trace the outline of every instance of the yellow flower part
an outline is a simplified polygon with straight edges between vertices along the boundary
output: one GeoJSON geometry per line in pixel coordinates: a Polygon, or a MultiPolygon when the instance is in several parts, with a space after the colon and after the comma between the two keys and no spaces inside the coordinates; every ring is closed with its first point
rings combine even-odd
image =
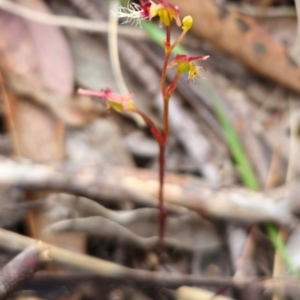
{"type": "Polygon", "coordinates": [[[196,66],[194,62],[194,61],[201,60],[205,60],[210,56],[198,56],[192,57],[187,55],[181,54],[177,54],[174,59],[168,66],[168,68],[173,68],[171,67],[176,66],[176,68],[177,72],[182,73],[187,72],[188,74],[188,81],[192,79],[193,80],[195,80],[198,76],[199,78],[199,70],[204,68],[201,66],[196,66]]]}
{"type": "Polygon", "coordinates": [[[187,16],[183,18],[182,23],[183,26],[182,27],[183,31],[187,32],[192,27],[193,23],[193,18],[191,16],[187,16]]]}
{"type": "Polygon", "coordinates": [[[150,19],[151,19],[156,16],[159,16],[160,20],[160,25],[170,26],[171,23],[173,19],[174,19],[177,25],[177,26],[181,26],[181,22],[179,14],[179,10],[178,6],[175,6],[163,0],[160,0],[158,4],[152,3],[152,4],[149,11],[150,19]]]}
{"type": "Polygon", "coordinates": [[[108,100],[107,101],[107,108],[110,109],[114,110],[120,113],[122,113],[126,111],[129,111],[135,109],[135,107],[133,101],[130,99],[124,99],[123,103],[122,101],[121,103],[108,100]]]}
{"type": "Polygon", "coordinates": [[[193,80],[194,80],[199,77],[199,69],[204,67],[198,66],[197,66],[192,62],[189,63],[188,80],[192,79],[193,80]]]}
{"type": "Polygon", "coordinates": [[[108,109],[112,109],[120,113],[126,112],[127,111],[131,111],[135,110],[135,106],[132,99],[136,95],[132,94],[129,94],[124,96],[113,92],[109,89],[105,89],[101,91],[93,91],[81,89],[79,89],[78,92],[79,94],[84,95],[101,98],[102,99],[106,101],[107,107],[108,109]]]}

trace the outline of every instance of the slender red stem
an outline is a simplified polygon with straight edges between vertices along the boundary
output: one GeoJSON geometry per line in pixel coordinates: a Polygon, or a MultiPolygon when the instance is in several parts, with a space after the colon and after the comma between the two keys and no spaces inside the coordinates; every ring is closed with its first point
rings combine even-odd
{"type": "Polygon", "coordinates": [[[163,96],[163,97],[165,101],[166,89],[166,77],[167,67],[170,56],[171,53],[166,53],[165,56],[163,64],[161,79],[161,92],[163,96]]]}
{"type": "Polygon", "coordinates": [[[164,185],[165,165],[165,143],[163,143],[159,145],[159,176],[159,248],[158,250],[160,262],[164,261],[163,260],[165,249],[164,238],[166,222],[166,213],[164,205],[164,198],[163,189],[164,185]]]}
{"type": "Polygon", "coordinates": [[[165,98],[166,92],[166,77],[167,67],[171,53],[171,48],[170,50],[171,44],[171,31],[170,26],[167,26],[166,29],[165,49],[165,56],[162,69],[161,82],[161,91],[163,98],[165,98]]]}
{"type": "Polygon", "coordinates": [[[173,79],[171,83],[168,87],[166,91],[166,94],[168,98],[169,98],[176,88],[181,75],[181,72],[177,71],[176,74],[173,79]]]}
{"type": "Polygon", "coordinates": [[[171,37],[170,26],[167,26],[166,29],[165,52],[165,56],[162,70],[161,81],[161,91],[163,98],[164,103],[163,112],[163,131],[161,132],[150,118],[142,112],[136,108],[131,110],[141,115],[148,125],[150,126],[152,134],[157,141],[159,146],[159,189],[158,193],[159,205],[159,227],[158,234],[159,238],[158,253],[160,261],[161,263],[163,260],[165,249],[164,239],[166,223],[166,213],[164,203],[164,189],[165,167],[165,153],[166,143],[169,132],[169,100],[171,95],[174,91],[177,85],[180,75],[178,72],[171,83],[168,87],[166,86],[167,78],[166,79],[167,68],[171,53],[171,44],[170,46],[171,37]]]}
{"type": "Polygon", "coordinates": [[[178,38],[176,40],[171,46],[171,51],[181,42],[186,34],[186,31],[182,31],[182,32],[178,38]]]}
{"type": "MultiPolygon", "coordinates": [[[[171,44],[171,28],[170,26],[166,26],[166,39],[165,43],[166,41],[166,46],[169,48],[171,44]]],[[[167,51],[170,52],[172,51],[167,51]]]]}
{"type": "MultiPolygon", "coordinates": [[[[165,132],[167,131],[162,132],[157,128],[155,124],[148,116],[138,109],[135,108],[130,110],[138,114],[143,118],[150,128],[153,136],[156,140],[159,146],[159,190],[158,194],[159,204],[159,233],[158,231],[159,239],[158,251],[160,262],[164,261],[163,260],[164,252],[165,252],[164,237],[166,221],[166,213],[164,205],[164,198],[163,189],[164,185],[165,163],[165,153],[166,137],[165,132]]],[[[165,116],[168,114],[168,107],[167,105],[164,111],[164,120],[168,120],[165,116]]],[[[168,130],[167,127],[163,129],[168,130]]]]}
{"type": "Polygon", "coordinates": [[[160,131],[152,120],[144,113],[138,109],[136,108],[132,109],[131,110],[131,111],[136,113],[140,115],[148,125],[150,128],[151,132],[153,136],[156,140],[159,146],[165,144],[165,138],[164,133],[160,131]]]}
{"type": "Polygon", "coordinates": [[[167,99],[164,99],[164,113],[163,111],[164,117],[164,128],[163,132],[165,137],[165,141],[167,139],[169,132],[169,122],[168,118],[169,112],[169,98],[165,98],[167,99]]]}
{"type": "Polygon", "coordinates": [[[165,56],[162,70],[161,81],[161,91],[163,98],[164,103],[163,122],[164,126],[163,130],[163,134],[164,138],[162,143],[159,143],[159,192],[158,196],[159,200],[159,254],[160,262],[162,262],[165,248],[164,241],[165,230],[166,224],[166,213],[164,205],[164,188],[165,166],[165,151],[166,143],[169,131],[169,121],[168,117],[169,113],[169,102],[170,94],[166,85],[167,77],[166,79],[167,68],[169,60],[171,53],[171,30],[170,26],[166,26],[165,52],[165,56]]]}

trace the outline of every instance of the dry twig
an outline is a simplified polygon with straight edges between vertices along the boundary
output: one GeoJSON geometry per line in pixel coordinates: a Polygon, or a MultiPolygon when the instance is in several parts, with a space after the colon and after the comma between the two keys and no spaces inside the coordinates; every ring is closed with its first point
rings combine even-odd
{"type": "MultiPolygon", "coordinates": [[[[4,10],[11,13],[28,20],[54,26],[59,26],[77,29],[86,31],[104,33],[108,33],[108,24],[105,22],[84,20],[84,19],[76,17],[62,16],[53,16],[49,14],[36,11],[23,6],[13,2],[6,0],[0,0],[0,9],[4,10]]],[[[147,39],[147,36],[142,30],[123,27],[118,30],[118,33],[127,37],[135,38],[140,39],[147,39]]]]}
{"type": "Polygon", "coordinates": [[[0,300],[5,299],[13,292],[22,284],[27,280],[49,260],[48,255],[48,250],[42,242],[40,242],[27,247],[18,255],[2,268],[0,275],[0,300]]]}
{"type": "MultiPolygon", "coordinates": [[[[148,170],[129,168],[100,167],[95,165],[83,166],[76,166],[69,163],[53,165],[34,164],[27,161],[16,161],[4,158],[0,163],[0,183],[28,190],[48,190],[63,191],[73,194],[84,196],[89,198],[102,200],[107,199],[123,200],[127,198],[144,204],[157,205],[156,195],[158,184],[156,173],[148,170]]],[[[193,210],[201,214],[224,219],[234,219],[250,223],[271,221],[283,225],[293,226],[297,223],[293,216],[289,202],[290,196],[298,190],[297,182],[286,187],[266,193],[261,193],[235,187],[215,191],[208,188],[203,181],[196,177],[166,174],[165,197],[167,204],[173,204],[193,210]]]]}
{"type": "MultiPolygon", "coordinates": [[[[137,270],[132,269],[86,255],[74,252],[48,244],[44,244],[48,252],[48,256],[52,263],[65,266],[73,269],[77,269],[86,273],[64,274],[54,274],[55,281],[61,278],[72,280],[78,280],[82,281],[103,278],[111,281],[134,282],[142,284],[161,286],[172,288],[176,288],[185,285],[193,285],[222,286],[235,287],[239,289],[256,286],[254,287],[265,289],[269,291],[280,290],[283,292],[289,292],[298,288],[299,282],[299,278],[287,278],[267,279],[259,278],[235,279],[231,277],[227,277],[209,276],[205,277],[182,274],[175,274],[137,270]]],[[[0,247],[10,249],[16,251],[22,251],[28,247],[36,245],[36,240],[0,228],[0,247]]],[[[51,280],[51,277],[48,273],[47,280],[51,280]]]]}
{"type": "MultiPolygon", "coordinates": [[[[90,217],[86,218],[78,218],[70,220],[64,220],[51,225],[48,229],[51,233],[74,232],[82,232],[93,235],[98,236],[102,238],[110,239],[120,241],[126,244],[139,250],[146,251],[152,251],[156,249],[159,241],[159,239],[157,236],[149,237],[141,237],[135,234],[126,228],[116,223],[102,217],[90,217]]],[[[186,252],[190,253],[195,251],[195,247],[171,238],[164,238],[165,242],[166,250],[170,251],[174,251],[186,252]]],[[[205,248],[205,245],[202,246],[205,248]]]]}
{"type": "MultiPolygon", "coordinates": [[[[59,206],[58,210],[64,213],[59,215],[59,219],[47,229],[51,232],[57,233],[66,232],[82,232],[110,240],[123,242],[125,245],[145,251],[152,251],[157,243],[157,217],[158,213],[157,209],[151,208],[141,208],[128,211],[116,211],[108,209],[97,203],[89,199],[81,197],[60,197],[54,201],[50,198],[47,202],[50,209],[49,214],[51,216],[51,208],[59,206]],[[70,208],[74,213],[74,218],[70,219],[70,208]]],[[[218,246],[222,243],[216,233],[213,226],[207,225],[207,221],[203,221],[199,215],[192,213],[188,213],[182,216],[176,217],[167,216],[166,237],[165,241],[167,250],[181,252],[202,251],[209,250],[218,246]],[[196,228],[197,232],[193,233],[196,228]],[[206,239],[209,235],[209,240],[206,239]],[[203,243],[204,239],[207,242],[203,243]]]]}

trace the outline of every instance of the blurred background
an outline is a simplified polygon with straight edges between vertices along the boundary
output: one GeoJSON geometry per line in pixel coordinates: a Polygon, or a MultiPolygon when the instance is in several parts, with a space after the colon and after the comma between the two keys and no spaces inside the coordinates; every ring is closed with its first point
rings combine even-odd
{"type": "MultiPolygon", "coordinates": [[[[160,272],[161,278],[139,285],[138,276],[120,278],[103,276],[97,279],[83,276],[76,279],[67,267],[49,267],[14,293],[11,298],[72,299],[213,299],[299,299],[300,292],[296,285],[288,286],[288,279],[275,288],[263,283],[250,285],[247,280],[297,275],[300,264],[299,247],[300,239],[296,216],[299,212],[298,189],[300,135],[300,29],[298,22],[300,7],[298,0],[169,0],[174,5],[178,5],[181,16],[192,15],[195,24],[175,51],[192,55],[210,55],[209,59],[200,62],[204,68],[199,79],[188,82],[186,74],[181,77],[170,104],[170,132],[166,153],[166,176],[165,198],[168,215],[166,238],[166,261],[160,265],[157,253],[157,229],[158,147],[145,123],[136,115],[107,112],[101,100],[78,95],[77,88],[96,90],[108,88],[123,95],[134,93],[136,106],[162,127],[162,101],[160,91],[160,77],[164,54],[162,46],[165,28],[159,28],[157,19],[134,26],[116,18],[119,5],[128,6],[127,1],[85,0],[0,0],[0,223],[1,227],[83,254],[87,254],[134,269],[160,272]],[[208,281],[203,284],[192,282],[183,277],[182,282],[169,284],[167,279],[170,274],[203,276],[208,281]],[[224,277],[228,282],[209,282],[209,276],[224,277]],[[247,281],[246,287],[233,282],[239,279],[247,281]]],[[[12,259],[16,249],[0,239],[1,266],[12,259]]],[[[171,32],[174,39],[182,32],[175,25],[171,32]]],[[[172,80],[175,70],[169,70],[168,81],[172,80]]]]}

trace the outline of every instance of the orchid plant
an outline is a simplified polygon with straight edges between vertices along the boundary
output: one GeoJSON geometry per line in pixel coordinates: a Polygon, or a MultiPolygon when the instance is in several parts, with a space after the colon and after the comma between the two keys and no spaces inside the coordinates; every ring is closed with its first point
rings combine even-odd
{"type": "Polygon", "coordinates": [[[139,4],[131,3],[126,7],[119,6],[118,18],[125,18],[124,23],[141,24],[142,21],[150,21],[155,17],[159,17],[159,26],[165,28],[165,38],[163,42],[165,53],[161,76],[161,92],[164,106],[163,119],[163,129],[159,129],[153,121],[144,113],[137,108],[133,102],[134,94],[125,95],[121,95],[108,89],[100,91],[93,91],[81,89],[77,90],[79,94],[97,97],[106,102],[108,110],[114,110],[119,113],[132,112],[139,114],[148,125],[154,138],[157,142],[159,147],[159,188],[158,192],[159,208],[159,242],[158,249],[160,260],[164,253],[164,236],[166,221],[166,213],[164,205],[164,196],[163,192],[165,172],[165,152],[166,144],[169,132],[169,101],[177,86],[178,80],[184,73],[188,73],[188,81],[194,80],[200,76],[200,71],[203,67],[195,65],[196,61],[206,60],[209,56],[196,56],[194,57],[183,54],[178,54],[171,60],[172,50],[179,45],[186,34],[191,28],[193,24],[193,20],[191,16],[185,16],[181,21],[179,7],[171,4],[164,0],[158,0],[158,4],[148,0],[141,0],[139,4]],[[171,43],[171,26],[173,21],[183,30],[175,41],[171,43]],[[167,81],[167,70],[176,66],[176,72],[173,79],[169,84],[167,81]]]}

